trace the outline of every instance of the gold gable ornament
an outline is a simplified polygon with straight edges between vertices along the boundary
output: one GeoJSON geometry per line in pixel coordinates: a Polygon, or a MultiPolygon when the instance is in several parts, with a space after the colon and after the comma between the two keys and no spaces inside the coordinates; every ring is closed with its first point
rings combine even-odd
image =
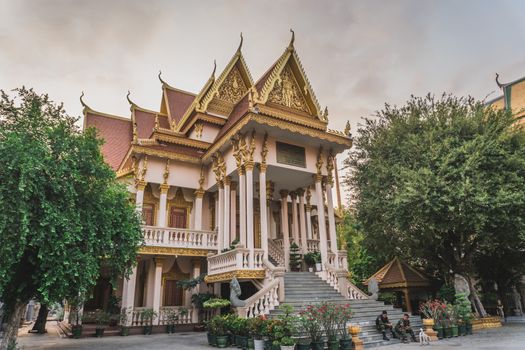
{"type": "Polygon", "coordinates": [[[285,66],[268,97],[268,101],[290,108],[302,111],[310,114],[311,113],[304,98],[303,94],[297,83],[289,66],[285,66]]]}

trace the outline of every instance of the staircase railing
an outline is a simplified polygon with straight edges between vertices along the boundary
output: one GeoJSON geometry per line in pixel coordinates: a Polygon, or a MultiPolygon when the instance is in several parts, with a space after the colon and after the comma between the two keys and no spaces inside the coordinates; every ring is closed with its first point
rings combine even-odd
{"type": "Polygon", "coordinates": [[[283,288],[280,279],[275,279],[272,281],[262,289],[249,298],[245,300],[246,305],[243,307],[238,307],[237,312],[240,317],[256,317],[256,316],[269,314],[269,312],[279,305],[279,289],[283,288]]]}
{"type": "Polygon", "coordinates": [[[348,278],[348,271],[346,268],[346,258],[343,254],[344,251],[339,251],[337,255],[333,254],[329,254],[329,260],[325,266],[325,270],[316,274],[333,287],[337,291],[343,295],[347,299],[353,300],[358,299],[368,299],[369,296],[352,283],[348,278]],[[334,261],[337,257],[340,268],[335,268],[334,261]]]}
{"type": "Polygon", "coordinates": [[[277,262],[278,266],[284,266],[285,262],[284,251],[283,253],[283,248],[280,248],[273,240],[269,239],[268,240],[268,252],[270,257],[276,262],[277,262]]]}

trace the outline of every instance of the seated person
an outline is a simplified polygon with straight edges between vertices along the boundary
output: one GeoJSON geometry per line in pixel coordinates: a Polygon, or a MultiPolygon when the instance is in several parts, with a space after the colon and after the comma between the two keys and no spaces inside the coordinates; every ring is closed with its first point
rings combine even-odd
{"type": "Polygon", "coordinates": [[[378,331],[382,332],[383,338],[383,340],[390,340],[386,335],[386,330],[390,330],[390,333],[391,331],[393,337],[395,337],[392,324],[390,322],[386,310],[383,310],[381,315],[379,315],[376,319],[376,327],[378,331]]]}
{"type": "Polygon", "coordinates": [[[412,341],[416,342],[415,334],[410,325],[409,315],[406,312],[403,316],[403,318],[398,321],[395,327],[395,332],[400,335],[403,342],[404,343],[408,343],[408,340],[407,333],[410,334],[412,341]]]}

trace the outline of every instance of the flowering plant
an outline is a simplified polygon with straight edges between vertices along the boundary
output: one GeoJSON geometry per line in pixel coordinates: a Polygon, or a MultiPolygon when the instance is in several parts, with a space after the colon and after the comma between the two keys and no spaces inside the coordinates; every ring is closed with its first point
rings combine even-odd
{"type": "Polygon", "coordinates": [[[442,326],[449,323],[450,319],[448,314],[447,307],[448,304],[446,302],[436,299],[434,300],[429,300],[425,302],[420,305],[420,311],[424,316],[424,318],[433,319],[437,327],[438,326],[442,326]]]}
{"type": "Polygon", "coordinates": [[[352,315],[349,303],[344,305],[324,302],[318,305],[307,308],[308,317],[319,321],[329,341],[333,341],[337,340],[337,334],[340,334],[343,339],[347,338],[348,336],[346,325],[352,315]]]}
{"type": "Polygon", "coordinates": [[[320,316],[318,312],[318,308],[310,304],[306,309],[300,312],[300,323],[303,330],[308,333],[312,342],[317,342],[321,341],[323,333],[323,328],[322,324],[320,320],[320,316]]]}

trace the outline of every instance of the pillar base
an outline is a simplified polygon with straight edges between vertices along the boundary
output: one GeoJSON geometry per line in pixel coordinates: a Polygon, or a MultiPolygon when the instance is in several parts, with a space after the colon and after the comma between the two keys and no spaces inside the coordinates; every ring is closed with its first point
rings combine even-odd
{"type": "Polygon", "coordinates": [[[352,346],[353,350],[363,350],[364,348],[363,340],[362,340],[356,336],[352,336],[352,346]]]}
{"type": "Polygon", "coordinates": [[[431,341],[438,341],[437,332],[433,330],[432,326],[425,326],[425,329],[424,333],[430,337],[431,341]]]}

